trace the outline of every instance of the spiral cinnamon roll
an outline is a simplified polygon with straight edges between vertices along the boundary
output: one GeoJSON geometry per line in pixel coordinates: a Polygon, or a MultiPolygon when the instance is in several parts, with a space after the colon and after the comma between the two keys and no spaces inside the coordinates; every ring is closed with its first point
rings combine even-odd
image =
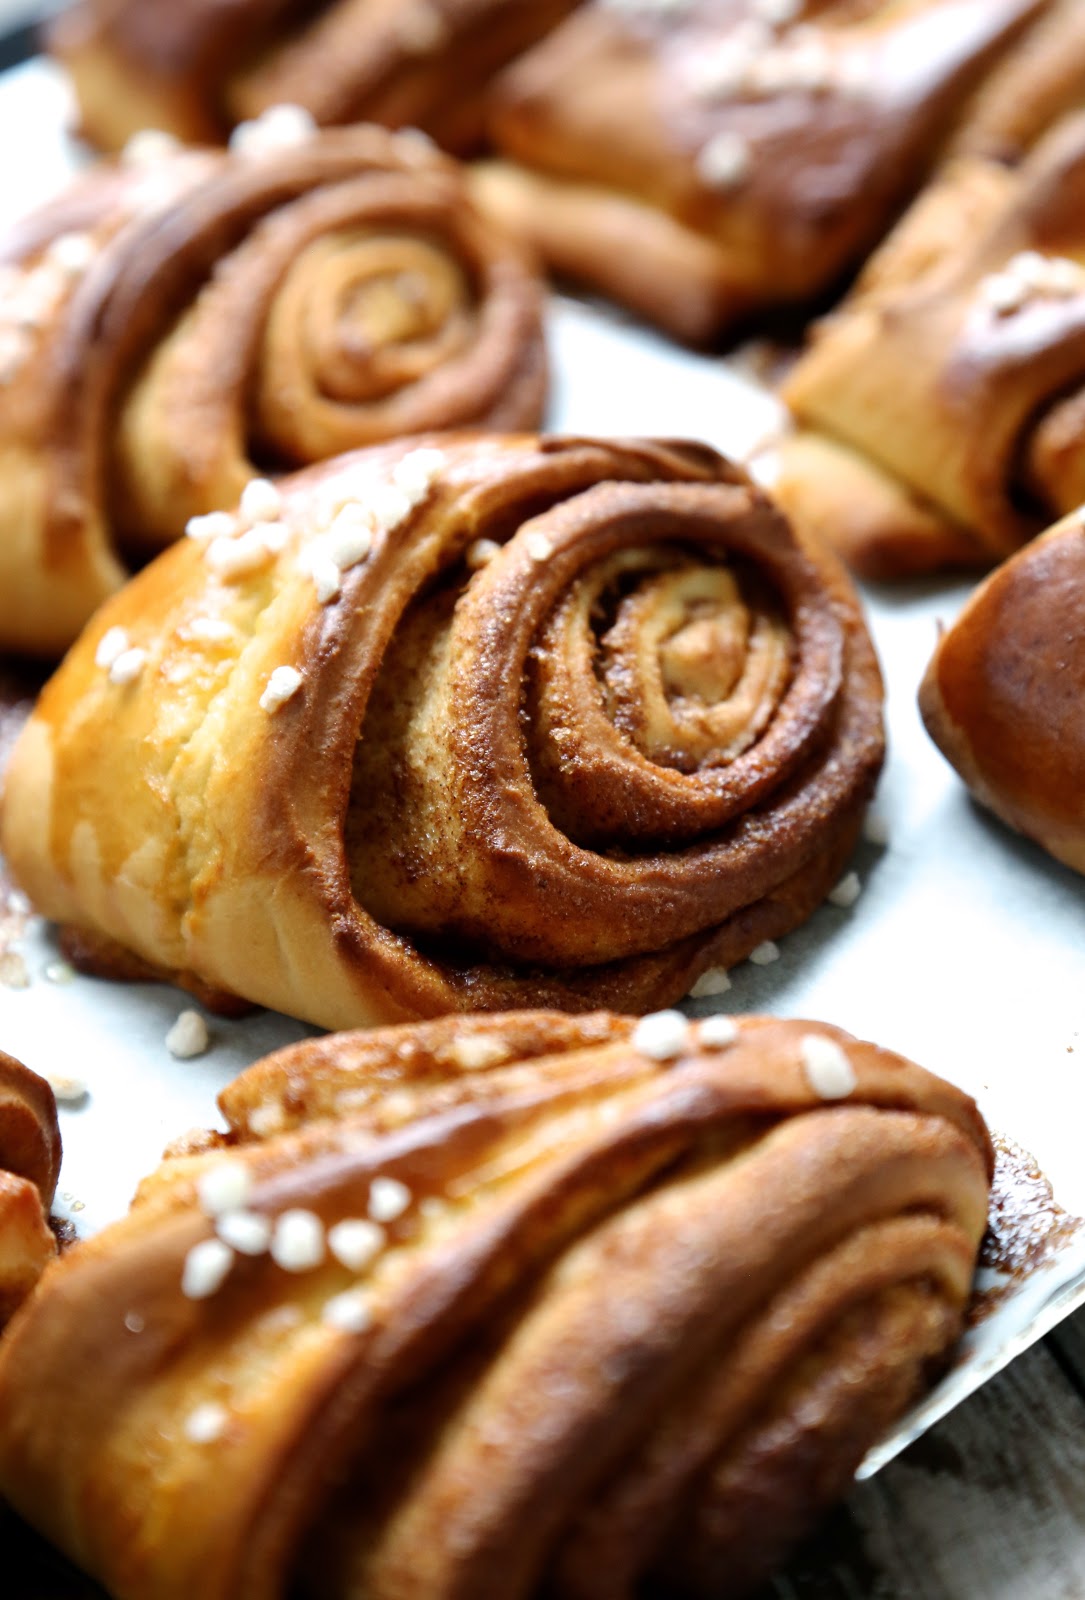
{"type": "Polygon", "coordinates": [[[683,995],[706,968],[731,964],[804,919],[833,886],[852,847],[883,756],[880,676],[855,596],[833,559],[803,546],[745,476],[703,445],[477,436],[383,446],[282,482],[275,523],[232,518],[232,534],[187,541],[167,552],[103,609],[46,689],[11,759],[3,809],[2,844],[13,872],[42,912],[84,934],[105,935],[155,968],[333,1027],[532,1002],[583,1010],[604,1002],[645,1010],[683,995]]]}
{"type": "Polygon", "coordinates": [[[1085,739],[1080,710],[1085,700],[1085,636],[1080,621],[1085,590],[1085,508],[1077,512],[1007,561],[980,586],[955,624],[942,635],[921,686],[920,706],[928,732],[977,798],[1011,826],[1031,838],[1067,865],[1085,874],[1085,739]]]}
{"type": "Polygon", "coordinates": [[[104,149],[117,150],[140,128],[161,128],[189,142],[216,142],[235,124],[284,101],[305,106],[322,125],[366,121],[424,128],[448,148],[461,149],[479,137],[484,89],[494,73],[539,39],[573,7],[577,0],[76,0],[51,26],[48,45],[71,74],[85,136],[104,149]]]}
{"type": "Polygon", "coordinates": [[[819,327],[784,391],[801,430],[761,464],[781,501],[799,523],[834,543],[858,571],[887,578],[949,565],[991,565],[1085,500],[1085,115],[1053,129],[1016,171],[979,158],[963,159],[947,170],[870,263],[851,298],[819,327]]]}
{"type": "Polygon", "coordinates": [[[182,534],[188,519],[235,503],[249,481],[379,440],[426,429],[535,426],[541,419],[546,383],[539,282],[517,249],[470,207],[455,165],[414,137],[368,127],[317,134],[299,118],[280,114],[253,126],[235,153],[173,153],[145,140],[126,164],[99,168],[8,236],[0,280],[0,648],[58,655],[127,570],[182,534]]]}
{"type": "Polygon", "coordinates": [[[643,1019],[520,1012],[310,1041],[258,1063],[222,1096],[230,1130],[217,1149],[166,1159],[127,1217],[53,1268],[0,1349],[0,1492],[65,1551],[124,1600],[263,1600],[285,1593],[372,1600],[628,1600],[646,1592],[719,1598],[743,1595],[850,1480],[865,1451],[916,1395],[957,1337],[986,1218],[992,1147],[972,1100],[914,1064],[821,1024],[716,1017],[692,1026],[674,1012],[643,1019]]]}
{"type": "Polygon", "coordinates": [[[47,1223],[60,1169],[61,1145],[54,1095],[48,1084],[9,1055],[0,1050],[0,1328],[31,1291],[48,1261],[56,1254],[56,1240],[47,1223]]]}
{"type": "Polygon", "coordinates": [[[874,246],[931,170],[954,129],[967,122],[971,98],[985,76],[1048,10],[1048,0],[804,0],[782,5],[756,0],[591,0],[503,75],[494,89],[494,140],[508,161],[480,171],[476,189],[482,204],[524,233],[554,266],[623,302],[682,338],[703,341],[772,306],[805,306],[825,295],[874,246]]]}

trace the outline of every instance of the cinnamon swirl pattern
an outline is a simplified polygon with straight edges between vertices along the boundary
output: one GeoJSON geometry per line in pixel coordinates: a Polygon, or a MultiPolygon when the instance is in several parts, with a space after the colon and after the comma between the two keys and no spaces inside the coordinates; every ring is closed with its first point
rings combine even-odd
{"type": "Polygon", "coordinates": [[[921,687],[920,706],[928,732],[978,800],[1067,865],[1085,874],[1085,737],[1080,709],[1085,700],[1085,632],[1080,624],[1085,595],[1085,510],[1080,510],[1002,565],[976,592],[955,624],[942,635],[921,687]]]}
{"type": "Polygon", "coordinates": [[[284,1593],[372,1600],[630,1600],[637,1594],[739,1597],[772,1568],[790,1542],[847,1486],[864,1453],[923,1387],[958,1335],[987,1211],[992,1147],[972,1100],[910,1062],[821,1024],[744,1020],[515,1013],[307,1041],[255,1065],[222,1096],[230,1130],[216,1148],[165,1160],[128,1215],[54,1267],[0,1349],[0,1492],[73,1558],[124,1600],[267,1600],[284,1593]]]}
{"type": "MultiPolygon", "coordinates": [[[[480,171],[477,192],[485,205],[524,232],[556,267],[618,299],[683,339],[704,340],[774,306],[807,305],[825,294],[875,245],[954,137],[967,138],[973,94],[1029,29],[1049,17],[1049,0],[784,0],[591,0],[505,74],[494,88],[495,142],[509,161],[480,171]]],[[[1052,30],[1085,57],[1085,27],[1079,7],[1052,30]]],[[[1016,100],[1034,84],[1037,71],[1024,70],[1007,91],[1016,100]]],[[[1003,126],[1001,101],[984,112],[993,131],[1003,126]]]]}
{"type": "Polygon", "coordinates": [[[11,869],[41,911],[85,936],[105,937],[158,970],[332,1027],[527,1004],[645,1010],[681,997],[707,968],[730,965],[803,920],[831,889],[851,851],[882,759],[881,679],[855,596],[833,557],[803,547],[746,477],[705,446],[475,435],[383,446],[285,480],[255,523],[245,508],[165,553],[101,611],[42,695],[9,765],[1,841],[11,869]]]}
{"type": "Polygon", "coordinates": [[[979,158],[962,158],[933,186],[871,262],[850,299],[820,327],[784,390],[801,430],[761,465],[774,490],[796,521],[833,542],[859,571],[886,578],[951,565],[991,565],[1085,500],[1085,115],[1056,126],[1016,171],[979,158]]]}
{"type": "Polygon", "coordinates": [[[56,1240],[47,1223],[60,1169],[61,1143],[54,1097],[48,1083],[0,1050],[0,1328],[32,1290],[46,1264],[56,1253],[56,1240]]]}
{"type": "Polygon", "coordinates": [[[417,137],[368,127],[317,134],[306,118],[281,111],[252,126],[233,153],[174,153],[159,139],[143,139],[119,166],[102,166],[7,237],[0,281],[0,648],[54,656],[66,647],[101,600],[139,563],[183,533],[187,519],[234,504],[249,481],[379,440],[430,428],[536,426],[541,419],[546,381],[539,282],[519,251],[470,207],[456,166],[417,137]]]}
{"type": "Polygon", "coordinates": [[[491,76],[567,14],[577,0],[76,0],[51,27],[48,44],[70,72],[80,109],[82,133],[101,148],[117,151],[134,132],[146,127],[163,129],[188,142],[216,142],[234,125],[284,101],[306,107],[322,125],[366,121],[424,128],[448,148],[462,149],[480,135],[483,92],[491,76]]]}

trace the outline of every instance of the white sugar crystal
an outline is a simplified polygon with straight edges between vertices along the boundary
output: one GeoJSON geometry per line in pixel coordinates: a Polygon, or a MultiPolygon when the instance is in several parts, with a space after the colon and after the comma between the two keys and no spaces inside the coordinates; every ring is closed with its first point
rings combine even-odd
{"type": "Polygon", "coordinates": [[[342,1265],[355,1272],[361,1272],[370,1265],[384,1247],[386,1240],[383,1230],[368,1219],[344,1219],[328,1230],[327,1241],[331,1253],[342,1265]]]}
{"type": "Polygon", "coordinates": [[[215,511],[190,518],[185,527],[186,536],[198,541],[207,541],[232,538],[239,530],[236,518],[228,512],[215,511]]]}
{"type": "Polygon", "coordinates": [[[804,10],[805,0],[753,0],[752,8],[755,15],[772,26],[783,26],[797,19],[804,10]]]}
{"type": "Polygon", "coordinates": [[[851,1095],[857,1087],[858,1080],[850,1059],[838,1043],[822,1035],[813,1034],[802,1037],[800,1050],[804,1072],[810,1086],[819,1098],[827,1100],[843,1099],[851,1095]]]}
{"type": "Polygon", "coordinates": [[[999,316],[1008,316],[1020,310],[1030,297],[1028,288],[1020,279],[1008,273],[997,273],[989,276],[983,280],[980,287],[982,297],[986,305],[999,316]]]}
{"type": "Polygon", "coordinates": [[[690,997],[697,999],[714,997],[727,992],[732,988],[732,980],[726,971],[720,967],[708,970],[699,977],[690,991],[690,997]]]}
{"type": "Polygon", "coordinates": [[[145,1329],[145,1320],[142,1315],[133,1311],[126,1313],[123,1320],[125,1328],[131,1333],[138,1335],[142,1333],[145,1329]]]}
{"type": "Polygon", "coordinates": [[[653,1060],[662,1061],[673,1059],[688,1050],[690,1042],[690,1025],[688,1019],[681,1013],[675,1010],[665,1010],[642,1017],[634,1029],[631,1038],[631,1043],[634,1049],[653,1060]]]}
{"type": "Polygon", "coordinates": [[[187,1298],[197,1300],[211,1297],[220,1289],[230,1271],[235,1259],[234,1252],[218,1238],[210,1238],[202,1241],[191,1249],[185,1259],[181,1284],[182,1292],[187,1298]]]}
{"type": "Polygon", "coordinates": [[[696,164],[699,177],[713,189],[726,190],[740,185],[750,174],[753,164],[752,154],[748,142],[739,135],[730,131],[722,131],[712,137],[699,151],[696,164]]]}
{"type": "Polygon", "coordinates": [[[309,562],[309,572],[315,587],[318,601],[325,604],[338,597],[342,588],[342,572],[340,566],[326,550],[317,550],[312,553],[309,562]]]}
{"type": "Polygon", "coordinates": [[[248,535],[261,541],[270,554],[277,555],[284,549],[289,537],[289,528],[282,521],[264,521],[254,523],[248,535]]]}
{"type": "Polygon", "coordinates": [[[280,516],[282,508],[281,496],[275,485],[267,478],[254,478],[247,484],[241,496],[239,509],[242,517],[249,525],[261,522],[276,522],[280,516]]]}
{"type": "Polygon", "coordinates": [[[206,1053],[210,1045],[210,1034],[204,1018],[197,1012],[187,1008],[180,1013],[166,1035],[165,1043],[169,1053],[180,1059],[190,1059],[206,1053]]]}
{"type": "Polygon", "coordinates": [[[276,1101],[265,1101],[253,1109],[248,1118],[249,1131],[258,1138],[269,1137],[281,1131],[285,1127],[286,1119],[282,1105],[276,1101]]]}
{"type": "Polygon", "coordinates": [[[1051,259],[1048,265],[1047,280],[1047,290],[1054,298],[1070,298],[1085,293],[1085,269],[1075,260],[1064,257],[1051,259]]]}
{"type": "Polygon", "coordinates": [[[204,553],[207,563],[217,575],[227,582],[258,572],[269,564],[273,554],[267,543],[252,529],[238,537],[215,538],[207,545],[204,553]]]}
{"type": "Polygon", "coordinates": [[[188,624],[187,630],[191,637],[205,642],[224,642],[233,638],[236,632],[231,624],[222,619],[207,617],[196,617],[188,624]]]}
{"type": "Polygon", "coordinates": [[[531,532],[526,535],[525,546],[529,557],[534,561],[540,563],[546,562],[553,554],[553,545],[547,536],[538,532],[531,532]]]}
{"type": "Polygon", "coordinates": [[[352,503],[342,507],[335,517],[323,543],[323,552],[341,572],[349,569],[369,556],[372,546],[374,521],[368,508],[352,503]]]}
{"type": "Polygon", "coordinates": [[[400,526],[407,518],[413,509],[411,501],[401,489],[390,483],[376,485],[369,491],[367,508],[372,516],[375,527],[382,531],[390,533],[400,526]]]}
{"type": "Polygon", "coordinates": [[[67,1075],[54,1072],[46,1072],[45,1077],[58,1101],[67,1104],[77,1104],[87,1097],[88,1088],[84,1079],[76,1075],[67,1075]]]}
{"type": "Polygon", "coordinates": [[[844,908],[849,908],[854,905],[860,896],[862,887],[860,878],[856,872],[851,871],[844,876],[829,893],[828,898],[833,905],[844,908]]]}
{"type": "Polygon", "coordinates": [[[282,1213],[275,1222],[270,1249],[271,1257],[283,1270],[293,1273],[301,1273],[315,1269],[323,1262],[325,1255],[325,1235],[323,1223],[315,1213],[302,1208],[295,1208],[282,1213]]]}
{"type": "Polygon", "coordinates": [[[197,1197],[202,1210],[210,1216],[216,1216],[245,1207],[250,1197],[253,1183],[251,1172],[245,1162],[228,1158],[217,1161],[198,1177],[196,1187],[197,1197]]]}
{"type": "Polygon", "coordinates": [[[507,1061],[509,1052],[507,1047],[500,1039],[479,1035],[465,1035],[454,1038],[449,1048],[448,1053],[453,1062],[465,1071],[475,1071],[507,1061]]]}
{"type": "Polygon", "coordinates": [[[275,668],[271,673],[266,687],[260,697],[259,703],[261,708],[270,714],[274,714],[295,695],[300,688],[303,680],[301,672],[288,664],[275,668]]]}
{"type": "Polygon", "coordinates": [[[142,169],[155,166],[177,154],[182,148],[180,141],[173,135],[162,129],[145,128],[130,136],[121,153],[121,160],[124,165],[134,168],[142,169]]]}
{"type": "Polygon", "coordinates": [[[410,451],[393,469],[393,483],[408,499],[415,506],[425,499],[446,463],[446,456],[439,449],[421,448],[410,451]]]}
{"type": "Polygon", "coordinates": [[[94,240],[87,233],[69,232],[57,236],[48,247],[47,255],[48,261],[68,277],[78,277],[91,265],[97,252],[94,240]]]}
{"type": "Polygon", "coordinates": [[[411,1204],[411,1191],[397,1179],[385,1177],[379,1177],[374,1179],[371,1185],[368,1206],[369,1215],[375,1222],[384,1223],[394,1220],[403,1214],[411,1204]]]}
{"type": "Polygon", "coordinates": [[[749,955],[749,961],[756,965],[761,966],[772,964],[780,958],[780,951],[776,943],[770,940],[759,944],[749,955]]]}
{"type": "Polygon", "coordinates": [[[98,667],[108,670],[130,647],[130,640],[126,631],[118,626],[112,626],[102,635],[95,652],[95,662],[98,667]]]}
{"type": "Polygon", "coordinates": [[[280,104],[267,109],[256,119],[240,123],[233,131],[229,140],[229,149],[233,154],[245,157],[258,157],[307,144],[318,132],[316,121],[306,108],[293,104],[280,104]]]}
{"type": "Polygon", "coordinates": [[[706,1049],[725,1049],[737,1040],[739,1033],[738,1024],[728,1016],[718,1015],[702,1019],[699,1024],[698,1035],[700,1044],[706,1049]]]}
{"type": "Polygon", "coordinates": [[[321,1313],[324,1324],[339,1331],[349,1333],[362,1333],[370,1326],[372,1318],[367,1296],[362,1290],[347,1290],[329,1299],[325,1304],[321,1313]]]}
{"type": "Polygon", "coordinates": [[[501,547],[497,542],[487,538],[479,538],[472,542],[467,548],[465,556],[467,566],[473,570],[477,570],[485,566],[498,554],[501,547]]]}
{"type": "Polygon", "coordinates": [[[208,1401],[200,1404],[190,1413],[184,1424],[184,1433],[191,1442],[199,1444],[213,1443],[222,1436],[229,1422],[229,1413],[220,1403],[208,1401]]]}
{"type": "Polygon", "coordinates": [[[270,1246],[272,1235],[272,1225],[268,1218],[257,1212],[244,1209],[224,1211],[218,1218],[216,1228],[218,1237],[240,1254],[254,1257],[266,1253],[270,1246]]]}
{"type": "Polygon", "coordinates": [[[117,685],[128,685],[136,681],[142,674],[147,662],[147,651],[139,647],[132,647],[125,650],[115,658],[109,669],[109,681],[117,685]]]}

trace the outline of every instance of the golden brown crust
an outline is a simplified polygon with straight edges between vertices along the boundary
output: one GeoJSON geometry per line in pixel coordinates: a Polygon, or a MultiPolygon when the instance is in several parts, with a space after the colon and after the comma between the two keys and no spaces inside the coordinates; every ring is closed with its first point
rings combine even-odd
{"type": "Polygon", "coordinates": [[[524,169],[519,191],[514,170],[486,186],[501,217],[520,220],[546,259],[686,337],[707,340],[756,308],[809,303],[826,293],[873,246],[923,180],[983,75],[1045,10],[1046,0],[906,0],[892,4],[846,0],[805,8],[797,20],[772,28],[746,0],[691,0],[678,8],[591,0],[506,73],[494,90],[493,135],[504,156],[524,169]],[[602,191],[610,195],[599,239],[592,243],[590,207],[602,191]],[[612,248],[622,235],[637,240],[629,254],[612,248]]]}
{"type": "Polygon", "coordinates": [[[220,551],[186,541],[162,557],[102,611],[45,692],[12,760],[2,816],[6,858],[33,899],[53,919],[103,933],[156,966],[332,1027],[518,1004],[649,1009],[681,996],[708,966],[730,965],[803,920],[826,895],[850,853],[882,759],[881,678],[853,591],[832,557],[803,547],[741,472],[701,445],[449,435],[352,456],[282,483],[284,547],[232,580],[214,565],[220,551]],[[332,573],[339,593],[322,602],[314,578],[344,517],[375,517],[391,496],[403,520],[375,531],[369,556],[332,573]],[[112,629],[146,656],[135,683],[117,684],[95,658],[112,629]],[[298,691],[279,710],[260,706],[274,668],[300,671],[298,691]],[[412,511],[394,486],[434,462],[412,511]]]}
{"type": "MultiPolygon", "coordinates": [[[[862,571],[890,549],[881,569],[890,577],[956,563],[970,543],[985,551],[988,562],[1008,555],[1056,516],[1071,511],[1085,491],[1081,467],[1083,407],[1075,396],[1085,377],[1085,116],[1056,127],[1015,173],[970,159],[951,165],[873,260],[852,297],[817,329],[783,391],[801,427],[869,462],[869,488],[855,484],[853,519],[863,532],[848,553],[862,571]],[[898,507],[911,500],[940,526],[893,539],[898,507]],[[954,213],[964,220],[963,234],[950,225],[954,213]]],[[[801,526],[810,514],[824,524],[823,503],[839,491],[821,481],[826,468],[815,453],[795,463],[787,506],[801,526]]]]}
{"type": "Polygon", "coordinates": [[[1004,820],[1079,872],[1085,872],[1085,738],[1082,733],[1081,707],[1085,693],[1085,644],[1080,623],[1085,585],[1085,524],[1079,511],[1003,565],[977,591],[956,623],[943,635],[923,681],[919,702],[929,733],[977,797],[1004,820]]]}
{"type": "Polygon", "coordinates": [[[408,432],[459,426],[513,428],[538,425],[546,395],[540,283],[521,252],[471,207],[454,164],[408,137],[361,127],[316,134],[289,148],[166,156],[149,168],[102,167],[76,183],[68,195],[20,225],[6,242],[11,278],[0,300],[0,362],[12,350],[0,410],[0,647],[59,655],[102,599],[122,582],[125,560],[140,560],[180,536],[189,517],[235,502],[249,479],[408,432]]]}
{"type": "Polygon", "coordinates": [[[953,143],[952,152],[1015,161],[1020,159],[1058,118],[1077,110],[1085,103],[1085,17],[1077,0],[1052,0],[1035,27],[995,69],[976,96],[953,143]]]}
{"type": "Polygon", "coordinates": [[[308,0],[79,0],[52,25],[48,43],[73,77],[85,136],[106,150],[119,150],[132,134],[147,126],[166,129],[187,142],[215,142],[236,123],[284,102],[305,106],[324,125],[366,121],[423,128],[448,148],[460,149],[476,141],[481,130],[481,95],[493,74],[536,41],[567,13],[576,0],[327,0],[321,5],[308,0]]]}
{"type": "Polygon", "coordinates": [[[54,1095],[46,1082],[0,1050],[0,1328],[31,1291],[47,1262],[56,1254],[56,1242],[47,1222],[60,1168],[61,1145],[54,1095]]]}
{"type": "Polygon", "coordinates": [[[54,1268],[0,1351],[0,1488],[23,1513],[123,1600],[268,1599],[299,1584],[312,1596],[465,1600],[627,1600],[661,1577],[677,1595],[740,1595],[778,1561],[786,1544],[844,1490],[864,1452],[917,1392],[958,1333],[984,1223],[993,1152],[973,1102],[912,1064],[824,1025],[741,1019],[728,1046],[689,1024],[665,1064],[638,1049],[631,1018],[534,1014],[465,1019],[308,1042],[261,1062],[226,1092],[227,1146],[165,1162],[128,1216],[54,1268]],[[189,1255],[217,1226],[203,1212],[228,1163],[251,1220],[304,1208],[317,1232],[375,1210],[383,1219],[366,1262],[344,1266],[332,1250],[289,1273],[266,1254],[235,1258],[209,1298],[187,1299],[180,1286],[189,1255]],[[831,1055],[855,1086],[833,1103],[818,1097],[808,1072],[811,1047],[831,1055]]]}

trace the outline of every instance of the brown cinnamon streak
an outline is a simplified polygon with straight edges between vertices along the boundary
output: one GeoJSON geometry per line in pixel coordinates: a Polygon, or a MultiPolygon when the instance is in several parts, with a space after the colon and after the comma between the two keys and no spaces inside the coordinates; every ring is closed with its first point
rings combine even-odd
{"type": "Polygon", "coordinates": [[[983,1227],[993,1158],[989,1138],[970,1099],[907,1061],[824,1025],[740,1018],[734,1044],[714,1049],[693,1025],[675,1059],[662,1064],[639,1051],[630,1019],[600,1013],[579,1019],[538,1012],[441,1022],[306,1042],[258,1063],[222,1096],[229,1132],[213,1149],[170,1157],[144,1186],[130,1215],[54,1266],[0,1349],[0,1490],[119,1600],[266,1600],[289,1591],[329,1600],[630,1600],[644,1592],[735,1598],[770,1571],[790,1541],[845,1489],[865,1450],[921,1388],[957,1337],[983,1227]],[[250,1177],[249,1208],[272,1220],[300,1206],[326,1227],[367,1214],[381,1179],[403,1185],[399,1214],[385,1219],[369,1264],[347,1268],[329,1251],[321,1263],[289,1273],[267,1255],[240,1257],[210,1298],[187,1299],[180,1287],[186,1254],[214,1231],[197,1198],[223,1162],[241,1163],[250,1177]],[[802,1069],[811,1036],[851,1064],[856,1089],[842,1102],[819,1100],[802,1069]],[[346,1291],[365,1312],[347,1329],[326,1308],[346,1291]],[[192,1421],[207,1404],[218,1408],[209,1442],[192,1421]],[[269,1107],[279,1108],[279,1132],[266,1131],[269,1107]]]}
{"type": "Polygon", "coordinates": [[[281,484],[288,546],[254,574],[223,581],[191,540],[163,555],[104,610],[46,690],[13,759],[3,816],[3,844],[15,874],[45,914],[123,946],[153,968],[333,1027],[522,1004],[648,1010],[680,998],[707,967],[732,964],[806,918],[836,881],[852,848],[882,760],[881,679],[854,593],[832,557],[801,542],[740,471],[700,445],[473,436],[430,438],[347,457],[281,484]],[[442,461],[427,497],[342,575],[340,596],[322,604],[308,566],[327,529],[320,507],[332,496],[364,503],[419,443],[442,461]],[[137,683],[118,687],[93,658],[107,628],[120,626],[149,657],[137,683]],[[294,664],[301,688],[274,713],[259,704],[273,669],[294,664]],[[481,538],[498,549],[478,571],[466,557],[481,538]],[[210,641],[200,630],[209,617],[223,625],[210,641]]]}

